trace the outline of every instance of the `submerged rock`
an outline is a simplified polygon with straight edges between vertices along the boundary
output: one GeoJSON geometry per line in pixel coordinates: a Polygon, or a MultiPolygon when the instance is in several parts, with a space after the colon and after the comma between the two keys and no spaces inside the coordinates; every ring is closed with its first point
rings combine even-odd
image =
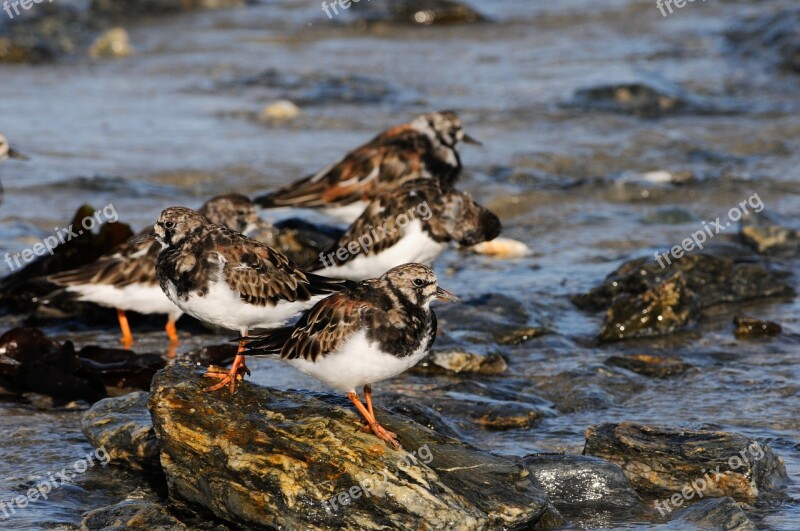
{"type": "Polygon", "coordinates": [[[782,329],[779,324],[772,322],[737,316],[733,321],[736,327],[734,333],[737,338],[758,337],[764,337],[782,334],[782,329]]]}
{"type": "Polygon", "coordinates": [[[135,392],[124,396],[104,399],[93,405],[84,415],[81,421],[81,429],[94,448],[105,448],[112,463],[133,469],[160,473],[161,468],[159,457],[160,448],[155,433],[147,406],[150,395],[146,392],[135,392]]]}
{"type": "Polygon", "coordinates": [[[516,388],[513,382],[496,382],[492,384],[485,384],[474,381],[466,380],[455,383],[439,386],[433,389],[425,389],[423,393],[413,396],[396,394],[388,396],[388,404],[396,405],[413,404],[426,406],[442,416],[453,420],[459,429],[508,430],[515,429],[531,429],[544,418],[555,416],[555,412],[551,403],[535,395],[516,388]]]}
{"type": "Polygon", "coordinates": [[[487,22],[487,18],[472,8],[456,1],[450,0],[386,0],[380,3],[374,3],[362,2],[353,4],[353,11],[358,15],[361,22],[371,24],[382,23],[420,25],[422,26],[464,24],[487,22]]]}
{"type": "Polygon", "coordinates": [[[105,18],[129,20],[134,17],[139,17],[169,14],[198,9],[213,9],[243,6],[247,4],[247,0],[92,0],[90,6],[90,13],[95,16],[105,18]]]}
{"type": "Polygon", "coordinates": [[[602,85],[577,90],[571,99],[562,105],[569,108],[578,108],[586,110],[596,110],[654,118],[670,115],[683,114],[710,114],[729,113],[735,110],[729,105],[723,107],[706,98],[694,95],[677,86],[662,82],[651,81],[602,85]]]}
{"type": "Polygon", "coordinates": [[[539,379],[535,390],[545,398],[555,404],[555,408],[562,413],[570,413],[578,411],[605,409],[621,403],[633,394],[640,392],[646,387],[639,378],[621,370],[603,365],[591,365],[582,368],[563,372],[539,379]]]}
{"type": "Polygon", "coordinates": [[[676,513],[673,522],[687,524],[693,528],[732,531],[756,531],[757,527],[750,521],[736,501],[730,497],[722,497],[703,500],[676,513]]]}
{"type": "Polygon", "coordinates": [[[74,53],[88,42],[92,33],[95,29],[93,22],[80,11],[69,6],[58,5],[58,3],[37,3],[36,9],[29,12],[21,10],[17,16],[11,8],[14,18],[7,19],[4,11],[0,17],[0,62],[17,63],[42,63],[52,61],[64,55],[74,53]]]}
{"type": "Polygon", "coordinates": [[[633,514],[640,514],[648,512],[636,492],[618,465],[595,457],[579,455],[551,454],[532,454],[523,458],[524,465],[545,490],[552,504],[571,521],[578,519],[582,521],[604,515],[613,514],[616,519],[623,514],[629,517],[633,514]]]}
{"type": "Polygon", "coordinates": [[[473,374],[494,375],[506,372],[508,366],[504,357],[496,352],[484,355],[456,349],[433,351],[419,362],[412,370],[417,373],[430,374],[473,374]]]}
{"type": "Polygon", "coordinates": [[[207,383],[194,368],[174,366],[158,373],[153,382],[150,410],[161,447],[161,463],[167,477],[171,496],[205,508],[218,517],[243,527],[305,529],[406,527],[411,528],[456,527],[463,530],[531,526],[541,519],[548,509],[547,497],[533,482],[527,470],[512,461],[474,449],[464,443],[432,432],[408,419],[378,410],[377,416],[387,428],[397,433],[405,451],[393,451],[373,436],[362,432],[357,414],[341,400],[330,396],[284,392],[243,383],[235,395],[203,392],[207,383]]]}
{"type": "Polygon", "coordinates": [[[717,497],[730,496],[736,499],[750,502],[782,488],[788,480],[783,459],[775,455],[769,447],[745,436],[730,433],[700,430],[687,430],[622,423],[593,426],[587,429],[584,454],[600,457],[619,465],[638,492],[688,499],[695,496],[717,497]]]}
{"type": "Polygon", "coordinates": [[[741,240],[759,254],[770,256],[797,256],[800,252],[800,227],[788,220],[784,219],[776,214],[761,212],[762,213],[745,216],[740,223],[740,231],[739,236],[741,240]]]}
{"type": "Polygon", "coordinates": [[[646,257],[627,262],[609,275],[601,285],[584,294],[573,296],[572,301],[579,307],[586,310],[608,309],[600,334],[600,339],[608,341],[668,334],[687,327],[697,320],[701,309],[716,304],[738,302],[757,298],[795,295],[794,287],[788,281],[789,273],[771,269],[763,265],[700,253],[687,255],[664,264],[663,268],[656,260],[646,257]]]}
{"type": "Polygon", "coordinates": [[[673,357],[663,357],[644,354],[636,354],[624,356],[611,356],[604,361],[606,365],[623,368],[644,376],[659,378],[667,378],[680,375],[694,367],[691,364],[684,362],[679,358],[673,357]]]}
{"type": "Polygon", "coordinates": [[[725,34],[734,50],[746,56],[765,58],[770,62],[790,71],[800,73],[800,33],[798,29],[800,25],[800,9],[795,6],[770,10],[738,20],[725,34]]]}

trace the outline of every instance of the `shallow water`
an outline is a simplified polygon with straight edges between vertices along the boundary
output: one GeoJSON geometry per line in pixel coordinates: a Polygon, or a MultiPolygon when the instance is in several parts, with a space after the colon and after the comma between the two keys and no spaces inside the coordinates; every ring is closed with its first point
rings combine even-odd
{"type": "MultiPolygon", "coordinates": [[[[721,32],[742,16],[768,8],[763,3],[695,2],[663,19],[652,1],[616,0],[612,2],[500,0],[478,6],[495,24],[439,28],[362,28],[329,22],[317,3],[284,0],[244,8],[191,13],[128,26],[135,55],[119,61],[71,57],[50,66],[0,66],[0,113],[3,133],[32,160],[0,165],[5,195],[0,211],[0,254],[20,251],[67,222],[79,204],[113,205],[120,218],[137,229],[153,221],[160,210],[173,204],[198,205],[207,197],[233,189],[250,195],[319,169],[384,128],[431,109],[459,109],[469,133],[485,142],[484,148],[464,147],[462,157],[468,171],[461,185],[502,216],[505,236],[526,242],[535,252],[531,258],[503,261],[449,251],[436,264],[443,285],[466,298],[493,291],[521,300],[535,323],[544,323],[551,332],[517,346],[497,348],[509,358],[509,376],[482,379],[490,384],[523,377],[536,394],[559,373],[602,370],[604,359],[617,353],[662,353],[678,356],[698,368],[679,379],[655,380],[629,374],[611,408],[588,408],[544,420],[532,429],[501,432],[467,430],[464,435],[479,447],[516,456],[536,451],[581,452],[584,430],[593,423],[627,421],[735,431],[769,444],[785,461],[791,482],[787,499],[750,508],[747,513],[760,528],[791,530],[800,523],[800,364],[798,357],[800,310],[797,300],[778,300],[712,309],[697,329],[663,339],[598,346],[594,341],[603,315],[579,312],[569,301],[569,295],[590,289],[625,260],[667,249],[756,192],[768,210],[790,215],[798,211],[800,152],[799,76],[774,72],[766,61],[742,61],[729,53],[721,32]],[[700,96],[741,106],[742,112],[716,115],[679,115],[655,120],[561,107],[575,90],[600,84],[667,79],[700,96]],[[744,314],[781,323],[785,333],[772,340],[740,341],[733,337],[732,316],[744,314]],[[303,101],[301,117],[283,125],[254,119],[266,103],[287,95],[303,101]],[[342,103],[324,82],[325,76],[363,76],[367,103],[342,103]],[[302,79],[301,89],[242,87],[231,82],[270,69],[302,79]],[[638,173],[658,170],[695,172],[700,182],[683,186],[639,185],[638,173]],[[670,220],[667,208],[678,209],[685,222],[670,220]]],[[[17,404],[0,404],[0,502],[24,493],[38,477],[72,464],[91,450],[78,428],[80,411],[41,411],[17,404]]],[[[144,482],[120,470],[109,485],[93,469],[2,523],[2,528],[29,529],[78,526],[83,512],[131,496],[154,496],[144,482]]],[[[280,387],[323,389],[319,384],[283,365],[253,360],[253,382],[280,387]]],[[[46,332],[81,344],[117,342],[116,329],[72,332],[54,325],[46,332]]],[[[423,392],[432,379],[408,375],[380,385],[377,391],[423,392]]],[[[161,330],[140,334],[138,350],[164,350],[161,330]]],[[[228,337],[209,334],[185,338],[181,351],[228,337]]],[[[611,528],[655,525],[615,521],[600,522],[611,528]]],[[[712,243],[729,242],[737,230],[732,226],[712,243]]],[[[20,316],[5,316],[0,323],[3,330],[19,322],[20,316]]],[[[781,263],[798,275],[796,260],[781,263]]]]}

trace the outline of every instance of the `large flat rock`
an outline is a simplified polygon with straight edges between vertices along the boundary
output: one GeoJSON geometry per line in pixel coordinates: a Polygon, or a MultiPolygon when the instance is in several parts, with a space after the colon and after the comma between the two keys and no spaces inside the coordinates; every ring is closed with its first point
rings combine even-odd
{"type": "Polygon", "coordinates": [[[536,486],[527,470],[517,462],[477,450],[462,442],[434,432],[402,416],[378,410],[376,415],[387,428],[397,433],[404,450],[394,452],[375,437],[360,430],[362,423],[349,402],[332,395],[280,391],[244,382],[234,396],[224,392],[206,393],[202,389],[210,383],[196,367],[174,366],[159,372],[153,381],[149,406],[161,448],[161,463],[168,480],[170,495],[208,510],[220,518],[246,528],[325,529],[377,529],[388,528],[421,529],[481,529],[514,528],[535,525],[551,507],[544,492],[536,486]]]}

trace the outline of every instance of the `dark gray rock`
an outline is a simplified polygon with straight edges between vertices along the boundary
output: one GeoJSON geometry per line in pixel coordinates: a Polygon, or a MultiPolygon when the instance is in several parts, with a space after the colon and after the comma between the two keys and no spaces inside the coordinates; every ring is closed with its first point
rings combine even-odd
{"type": "Polygon", "coordinates": [[[375,24],[380,23],[418,25],[422,26],[464,24],[487,22],[487,18],[472,8],[456,1],[450,0],[386,0],[382,2],[362,2],[352,4],[354,13],[358,16],[360,23],[375,24]]]}
{"type": "Polygon", "coordinates": [[[691,364],[684,362],[679,358],[673,357],[664,357],[645,354],[632,354],[634,355],[616,356],[612,356],[606,359],[604,363],[610,366],[626,369],[641,375],[654,378],[668,378],[681,375],[693,368],[691,364]]]}
{"type": "Polygon", "coordinates": [[[563,514],[569,516],[586,510],[623,512],[636,511],[643,512],[643,503],[618,465],[595,457],[579,455],[551,454],[532,454],[523,458],[524,465],[544,489],[553,505],[563,514]]]}
{"type": "Polygon", "coordinates": [[[691,524],[694,528],[733,531],[756,531],[756,527],[748,518],[736,501],[730,497],[703,500],[676,513],[672,523],[682,525],[691,524]]]}
{"type": "Polygon", "coordinates": [[[639,493],[652,493],[657,496],[680,496],[681,491],[700,493],[708,497],[730,496],[739,500],[752,501],[770,492],[780,490],[788,480],[783,459],[775,455],[769,447],[745,436],[730,433],[700,430],[688,430],[640,425],[627,423],[590,426],[586,431],[584,454],[596,456],[618,464],[639,493]]]}
{"type": "Polygon", "coordinates": [[[154,378],[149,407],[161,446],[161,463],[166,474],[171,496],[204,508],[220,518],[245,528],[329,529],[334,528],[416,528],[455,527],[459,529],[489,529],[534,526],[548,511],[547,496],[534,483],[526,469],[514,461],[477,450],[466,444],[435,433],[410,420],[378,409],[375,413],[384,425],[396,433],[406,451],[393,451],[373,436],[362,432],[360,418],[339,398],[321,394],[313,395],[262,388],[245,381],[235,394],[203,392],[208,383],[194,367],[174,366],[161,371],[154,378]]]}
{"type": "Polygon", "coordinates": [[[722,303],[731,303],[766,297],[793,296],[796,292],[788,280],[789,274],[748,260],[714,256],[706,253],[686,255],[678,259],[671,259],[669,263],[663,260],[661,265],[652,257],[639,258],[625,263],[607,277],[602,284],[584,294],[573,296],[572,300],[579,307],[586,310],[606,309],[606,318],[599,334],[601,341],[612,341],[638,337],[648,337],[669,334],[692,325],[699,317],[700,309],[722,303]]]}
{"type": "Polygon", "coordinates": [[[728,114],[740,110],[730,103],[717,101],[692,94],[678,86],[658,80],[643,82],[609,84],[577,90],[571,99],[562,105],[568,108],[578,108],[584,110],[595,110],[653,118],[670,115],[687,114],[728,114]]]}
{"type": "Polygon", "coordinates": [[[131,529],[174,531],[184,531],[191,529],[173,516],[161,504],[149,501],[137,500],[128,500],[114,505],[90,511],[85,515],[81,525],[81,531],[97,530],[112,531],[120,531],[131,529]]]}
{"type": "Polygon", "coordinates": [[[138,470],[157,472],[161,469],[159,458],[159,446],[147,407],[150,393],[136,392],[124,396],[105,399],[98,402],[84,414],[81,424],[82,431],[95,448],[104,448],[108,454],[112,463],[138,470]]]}

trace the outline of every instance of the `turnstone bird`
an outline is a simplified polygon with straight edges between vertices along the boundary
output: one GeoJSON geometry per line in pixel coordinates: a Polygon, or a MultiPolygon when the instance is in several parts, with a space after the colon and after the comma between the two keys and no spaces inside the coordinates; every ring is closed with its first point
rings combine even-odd
{"type": "MultiPolygon", "coordinates": [[[[149,227],[114,251],[83,267],[49,276],[47,280],[60,286],[76,300],[92,302],[99,305],[116,309],[122,335],[122,342],[126,348],[134,343],[125,311],[135,311],[142,314],[167,314],[166,331],[173,346],[178,345],[178,337],[174,322],[184,313],[163,294],[156,277],[156,261],[160,246],[155,240],[153,229],[149,227]]],[[[237,194],[229,194],[211,198],[198,211],[214,223],[227,226],[235,230],[245,232],[258,227],[263,223],[258,216],[256,208],[247,197],[237,194]]]]}
{"type": "Polygon", "coordinates": [[[400,374],[420,361],[430,349],[436,336],[437,320],[429,305],[433,300],[456,301],[457,297],[438,286],[436,274],[427,266],[420,264],[404,264],[388,271],[379,278],[354,283],[345,290],[324,299],[304,314],[295,325],[242,339],[249,353],[278,357],[303,372],[345,393],[365,419],[371,431],[390,446],[399,448],[395,435],[378,424],[373,408],[371,385],[400,374]],[[359,399],[357,388],[363,387],[366,406],[359,399]]]}
{"type": "MultiPolygon", "coordinates": [[[[0,134],[0,162],[1,162],[10,158],[21,159],[27,159],[27,156],[15,150],[10,147],[6,138],[4,135],[0,134]]],[[[1,182],[0,185],[0,201],[2,200],[3,190],[1,182]]]]}
{"type": "MultiPolygon", "coordinates": [[[[202,321],[225,328],[239,331],[244,338],[251,329],[276,327],[285,324],[287,320],[312,306],[321,299],[345,288],[348,281],[331,279],[303,272],[278,251],[226,227],[210,223],[204,216],[188,208],[172,207],[163,211],[154,226],[155,236],[161,247],[157,259],[156,272],[161,288],[168,298],[184,312],[202,321]]],[[[212,365],[205,376],[221,379],[219,383],[206,389],[212,391],[230,384],[231,393],[235,391],[236,382],[249,372],[244,362],[242,342],[230,372],[212,365]]]]}
{"type": "Polygon", "coordinates": [[[23,159],[27,159],[27,157],[18,151],[15,150],[10,147],[6,138],[4,135],[0,134],[0,161],[2,161],[10,158],[23,159]]]}
{"type": "Polygon", "coordinates": [[[295,182],[276,191],[256,198],[255,202],[265,208],[286,207],[321,209],[327,213],[350,223],[359,216],[370,201],[380,193],[412,179],[423,178],[436,179],[446,184],[453,184],[459,176],[462,166],[457,147],[460,142],[481,144],[464,132],[459,116],[452,110],[421,115],[409,123],[389,129],[318,173],[295,182]]]}
{"type": "Polygon", "coordinates": [[[332,248],[319,254],[319,269],[314,272],[324,276],[360,280],[378,276],[393,267],[404,263],[415,262],[429,265],[453,240],[464,247],[497,238],[501,230],[501,224],[497,216],[474,201],[469,194],[430,179],[417,179],[385,193],[376,198],[332,248]]]}

